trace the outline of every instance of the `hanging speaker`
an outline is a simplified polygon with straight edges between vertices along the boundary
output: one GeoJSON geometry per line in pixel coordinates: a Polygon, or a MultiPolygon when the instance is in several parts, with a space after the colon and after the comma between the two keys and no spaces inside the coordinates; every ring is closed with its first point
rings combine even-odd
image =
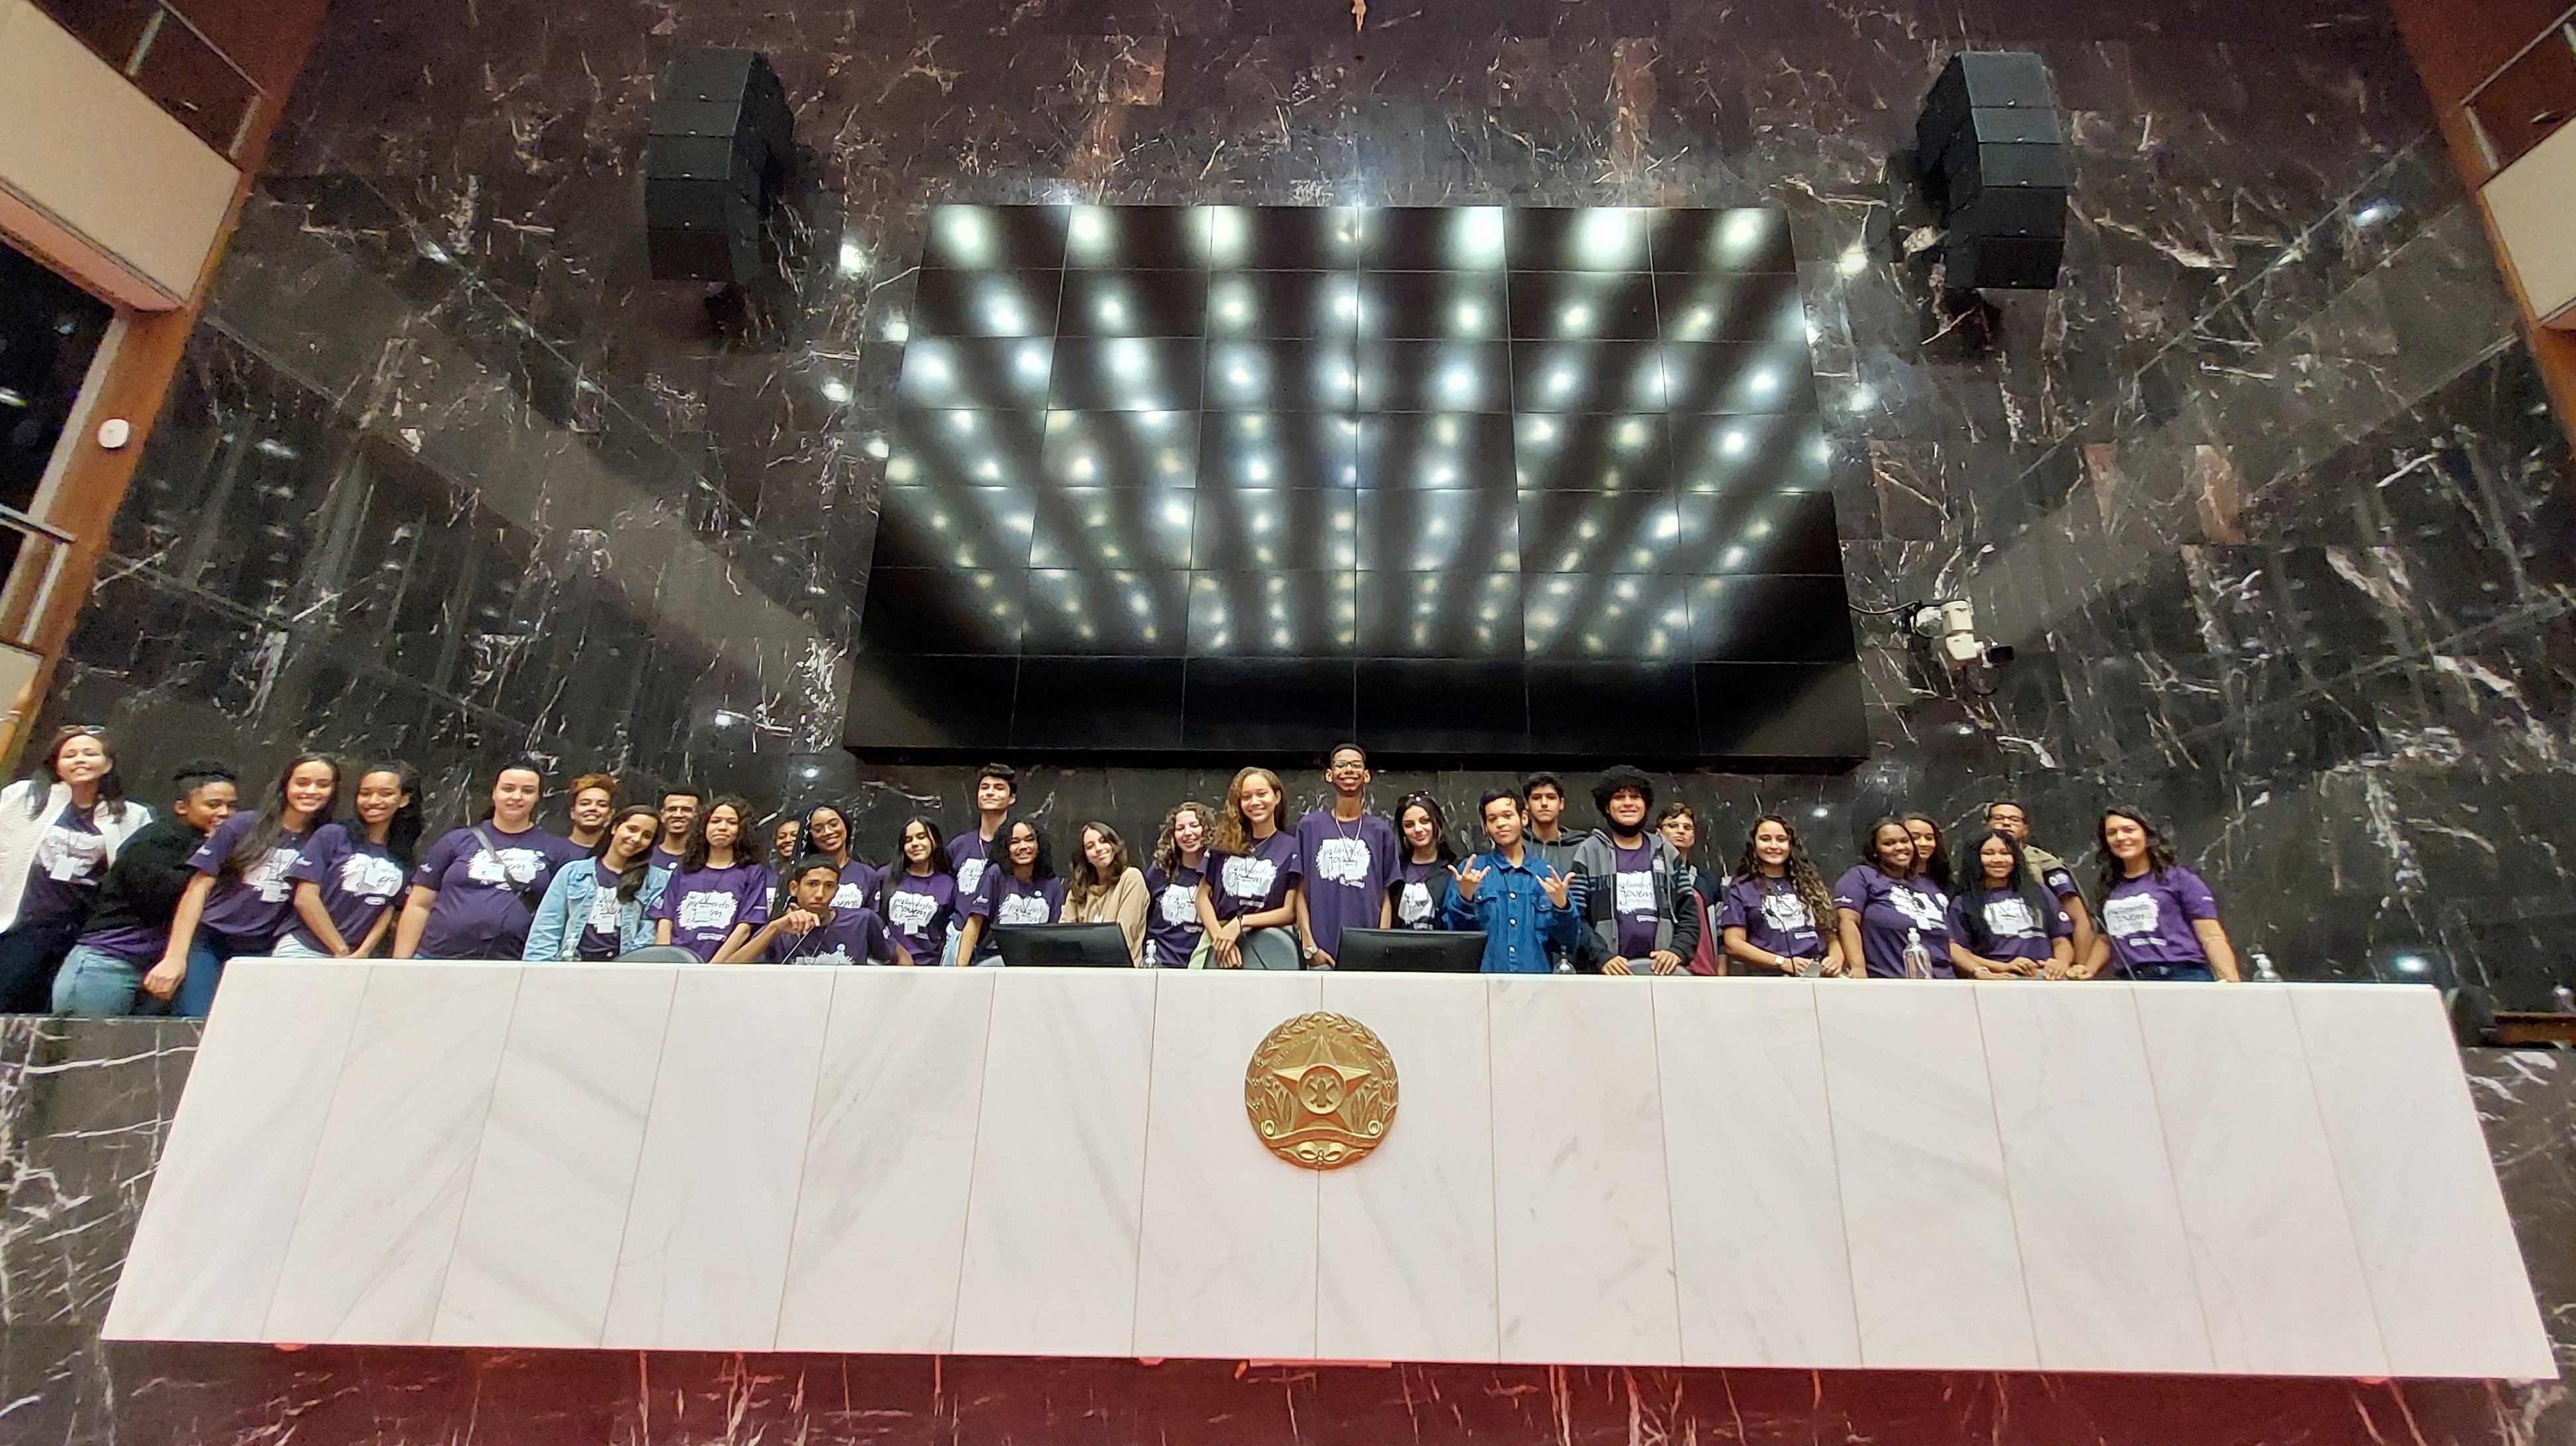
{"type": "Polygon", "coordinates": [[[659,78],[644,153],[646,223],[650,269],[654,279],[750,283],[762,268],[760,236],[763,220],[775,204],[793,161],[793,123],[781,83],[763,56],[747,50],[692,46],[673,53],[659,78]]]}
{"type": "Polygon", "coordinates": [[[1932,89],[1917,127],[1917,164],[1927,197],[1942,211],[1946,234],[1943,257],[1947,285],[1964,288],[2052,289],[2056,283],[2062,255],[2072,164],[2051,78],[2039,56],[2025,52],[1971,52],[1953,56],[1932,89]]]}

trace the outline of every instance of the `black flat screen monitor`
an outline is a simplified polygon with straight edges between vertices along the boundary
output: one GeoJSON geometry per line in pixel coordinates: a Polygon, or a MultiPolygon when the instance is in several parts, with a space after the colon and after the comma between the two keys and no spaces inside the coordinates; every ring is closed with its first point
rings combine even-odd
{"type": "Polygon", "coordinates": [[[1482,933],[1396,929],[1345,929],[1335,961],[1337,969],[1366,972],[1479,972],[1487,936],[1482,933]]]}
{"type": "Polygon", "coordinates": [[[1114,923],[1069,924],[998,926],[994,931],[994,940],[1006,967],[1134,967],[1122,928],[1114,923]]]}

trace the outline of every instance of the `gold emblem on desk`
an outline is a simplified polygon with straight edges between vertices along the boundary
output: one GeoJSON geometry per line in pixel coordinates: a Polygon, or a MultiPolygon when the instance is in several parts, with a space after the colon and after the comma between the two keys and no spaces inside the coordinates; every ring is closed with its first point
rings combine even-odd
{"type": "Polygon", "coordinates": [[[1290,1163],[1316,1170],[1336,1169],[1357,1162],[1385,1139],[1397,1109],[1397,1076],[1391,1057],[1377,1036],[1357,1020],[1317,1011],[1291,1018],[1270,1032],[1256,1050],[1246,1071],[1245,1090],[1246,1113],[1265,1146],[1290,1163]]]}

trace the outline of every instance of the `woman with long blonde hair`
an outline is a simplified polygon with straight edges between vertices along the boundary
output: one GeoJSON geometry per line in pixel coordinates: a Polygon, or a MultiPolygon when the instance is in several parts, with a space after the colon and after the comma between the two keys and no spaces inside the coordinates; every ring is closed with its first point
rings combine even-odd
{"type": "Polygon", "coordinates": [[[1205,967],[1205,934],[1198,903],[1201,881],[1213,866],[1210,850],[1215,832],[1215,811],[1202,802],[1188,799],[1174,808],[1164,822],[1143,879],[1150,900],[1143,962],[1155,967],[1205,967]]]}
{"type": "Polygon", "coordinates": [[[1205,936],[1203,947],[1214,967],[1295,970],[1303,964],[1295,926],[1295,893],[1303,868],[1295,836],[1279,828],[1278,816],[1285,802],[1284,787],[1276,774],[1258,766],[1242,769],[1230,784],[1212,842],[1209,869],[1199,886],[1198,907],[1205,936]]]}

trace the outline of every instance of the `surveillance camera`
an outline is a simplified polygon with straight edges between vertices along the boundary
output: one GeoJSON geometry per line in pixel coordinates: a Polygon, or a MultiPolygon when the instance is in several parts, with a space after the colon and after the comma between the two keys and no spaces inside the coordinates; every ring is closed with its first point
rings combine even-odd
{"type": "Polygon", "coordinates": [[[1990,643],[1977,635],[1973,604],[1963,599],[1918,604],[1911,610],[1910,630],[1932,642],[1934,649],[1967,691],[1978,696],[1991,695],[1995,689],[1994,670],[2012,662],[2017,654],[2011,645],[1990,643]]]}

